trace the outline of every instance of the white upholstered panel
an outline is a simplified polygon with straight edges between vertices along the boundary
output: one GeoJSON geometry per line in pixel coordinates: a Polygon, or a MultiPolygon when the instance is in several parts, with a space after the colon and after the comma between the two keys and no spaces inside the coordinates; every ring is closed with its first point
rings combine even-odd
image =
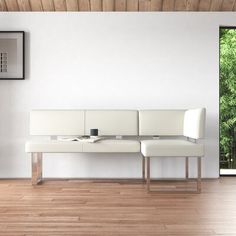
{"type": "Polygon", "coordinates": [[[99,135],[124,135],[122,136],[128,135],[132,136],[133,135],[138,135],[138,112],[134,110],[86,110],[85,117],[85,131],[88,136],[90,133],[90,129],[98,129],[99,135]]]}
{"type": "Polygon", "coordinates": [[[141,151],[144,156],[149,157],[165,157],[163,156],[173,157],[182,156],[182,157],[186,156],[190,157],[191,156],[197,157],[198,156],[204,156],[204,145],[200,144],[193,143],[189,141],[184,140],[172,139],[161,139],[159,140],[147,140],[141,141],[141,151]]]}
{"type": "Polygon", "coordinates": [[[116,140],[106,139],[95,143],[90,143],[74,141],[47,140],[35,141],[30,141],[26,142],[25,149],[27,153],[37,152],[50,153],[75,153],[90,152],[95,153],[93,152],[100,153],[135,153],[140,152],[140,142],[137,140],[116,140]]]}
{"type": "Polygon", "coordinates": [[[140,152],[140,142],[136,140],[118,140],[106,139],[95,143],[83,143],[83,152],[107,153],[131,153],[140,152]]]}
{"type": "Polygon", "coordinates": [[[33,135],[47,135],[51,136],[56,135],[84,135],[84,111],[82,110],[35,110],[30,112],[30,134],[33,135]]]}
{"type": "Polygon", "coordinates": [[[205,129],[205,123],[206,109],[204,108],[198,108],[196,109],[192,109],[188,110],[185,112],[184,121],[184,130],[183,132],[184,136],[196,139],[202,138],[204,137],[205,129]]]}
{"type": "Polygon", "coordinates": [[[26,142],[25,149],[26,152],[29,153],[37,152],[48,153],[78,153],[83,152],[83,143],[75,141],[68,141],[50,140],[44,140],[40,141],[30,141],[26,142]]]}
{"type": "Polygon", "coordinates": [[[140,110],[139,113],[139,135],[166,135],[168,136],[183,135],[183,128],[184,116],[185,110],[140,110]]]}

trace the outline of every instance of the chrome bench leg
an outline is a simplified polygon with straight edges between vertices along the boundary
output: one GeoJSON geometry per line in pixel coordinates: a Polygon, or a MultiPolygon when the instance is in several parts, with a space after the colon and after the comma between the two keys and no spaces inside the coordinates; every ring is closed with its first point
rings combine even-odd
{"type": "Polygon", "coordinates": [[[200,193],[201,191],[201,157],[198,157],[197,163],[198,162],[197,166],[198,170],[197,185],[197,192],[200,193]]]}
{"type": "MultiPolygon", "coordinates": [[[[200,193],[201,191],[201,157],[196,157],[198,158],[197,161],[198,162],[197,165],[198,172],[197,181],[197,193],[200,193]]],[[[147,191],[149,192],[151,191],[150,186],[150,157],[146,157],[146,162],[147,178],[146,183],[147,191]]],[[[189,164],[189,157],[186,157],[185,161],[186,169],[186,179],[190,178],[189,177],[189,172],[188,168],[189,164]]],[[[178,191],[181,192],[192,192],[194,191],[178,191]]],[[[194,190],[195,193],[196,191],[194,190]]],[[[160,192],[162,191],[157,191],[160,192]]]]}
{"type": "Polygon", "coordinates": [[[146,176],[145,172],[147,171],[145,171],[146,165],[146,161],[144,156],[142,156],[142,176],[143,182],[145,182],[146,176]]]}
{"type": "Polygon", "coordinates": [[[150,192],[150,157],[146,157],[147,163],[147,180],[146,181],[147,191],[150,192]]]}
{"type": "Polygon", "coordinates": [[[185,159],[185,176],[187,180],[189,177],[189,159],[187,156],[185,159]]]}
{"type": "Polygon", "coordinates": [[[32,185],[36,185],[40,183],[42,180],[42,153],[33,153],[31,154],[32,170],[32,185]]]}

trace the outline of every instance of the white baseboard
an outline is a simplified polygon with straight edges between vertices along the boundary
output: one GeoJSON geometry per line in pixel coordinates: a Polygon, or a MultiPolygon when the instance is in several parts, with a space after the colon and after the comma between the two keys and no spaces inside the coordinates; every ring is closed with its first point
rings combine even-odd
{"type": "Polygon", "coordinates": [[[236,175],[236,169],[220,169],[220,175],[236,175]]]}

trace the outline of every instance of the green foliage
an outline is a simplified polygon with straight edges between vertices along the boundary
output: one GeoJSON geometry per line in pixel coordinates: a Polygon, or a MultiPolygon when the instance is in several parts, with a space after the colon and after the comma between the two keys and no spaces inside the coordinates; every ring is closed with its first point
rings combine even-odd
{"type": "Polygon", "coordinates": [[[220,34],[220,150],[227,158],[231,158],[231,148],[233,140],[236,124],[236,29],[221,29],[220,34]]]}

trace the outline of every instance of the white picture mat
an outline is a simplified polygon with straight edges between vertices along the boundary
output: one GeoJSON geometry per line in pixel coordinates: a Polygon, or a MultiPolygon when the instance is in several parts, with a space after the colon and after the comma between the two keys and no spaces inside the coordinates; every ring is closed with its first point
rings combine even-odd
{"type": "Polygon", "coordinates": [[[0,79],[9,78],[23,78],[23,33],[0,33],[0,52],[4,52],[3,53],[7,52],[8,54],[8,71],[6,72],[1,72],[0,75],[0,79]]]}

